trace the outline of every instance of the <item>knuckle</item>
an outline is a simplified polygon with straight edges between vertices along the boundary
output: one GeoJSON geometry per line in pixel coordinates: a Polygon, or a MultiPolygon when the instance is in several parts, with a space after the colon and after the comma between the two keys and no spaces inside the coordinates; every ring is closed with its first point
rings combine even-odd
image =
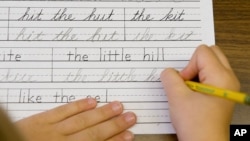
{"type": "Polygon", "coordinates": [[[82,102],[77,101],[72,103],[68,106],[71,106],[73,111],[77,112],[81,112],[84,108],[82,102]]]}
{"type": "Polygon", "coordinates": [[[113,128],[117,130],[117,131],[121,131],[125,130],[127,126],[126,121],[123,120],[125,120],[124,117],[118,117],[118,118],[114,120],[112,124],[113,124],[113,128]]]}
{"type": "Polygon", "coordinates": [[[232,70],[227,70],[227,71],[226,73],[222,73],[221,76],[221,78],[223,78],[221,82],[225,83],[223,84],[225,85],[221,86],[232,90],[239,91],[240,89],[240,83],[238,79],[232,70]]]}
{"type": "Polygon", "coordinates": [[[87,130],[85,130],[86,132],[86,136],[85,136],[87,140],[92,141],[100,141],[103,140],[99,138],[98,133],[99,132],[95,132],[97,131],[91,128],[87,130]]]}
{"type": "Polygon", "coordinates": [[[108,117],[109,117],[109,111],[108,113],[104,107],[102,107],[97,110],[97,114],[100,115],[105,119],[108,117]]]}
{"type": "Polygon", "coordinates": [[[99,108],[98,113],[99,116],[100,114],[103,118],[104,119],[108,119],[114,116],[115,114],[115,113],[112,109],[111,105],[109,104],[107,105],[106,105],[103,107],[99,108]]]}
{"type": "Polygon", "coordinates": [[[87,123],[88,123],[88,119],[85,118],[80,115],[77,115],[71,123],[69,124],[73,125],[71,126],[77,129],[80,127],[80,128],[84,128],[88,126],[87,123]]]}

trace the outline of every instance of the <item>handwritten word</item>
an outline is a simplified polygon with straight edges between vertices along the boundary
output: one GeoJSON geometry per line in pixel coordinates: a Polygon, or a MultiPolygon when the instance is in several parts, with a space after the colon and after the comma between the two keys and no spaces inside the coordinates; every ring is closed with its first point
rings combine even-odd
{"type": "Polygon", "coordinates": [[[173,13],[174,9],[175,8],[171,8],[169,12],[161,19],[159,20],[162,21],[183,21],[184,19],[184,17],[183,17],[185,14],[185,10],[184,9],[180,12],[173,13]]]}
{"type": "Polygon", "coordinates": [[[21,61],[21,57],[23,57],[19,54],[15,54],[11,51],[13,50],[12,49],[8,50],[8,52],[3,51],[0,55],[0,61],[18,61],[16,62],[21,61]]]}
{"type": "Polygon", "coordinates": [[[41,11],[37,13],[30,13],[30,9],[32,8],[28,7],[27,8],[25,12],[18,20],[19,21],[41,21],[42,20],[41,16],[43,15],[43,9],[39,10],[41,11]]]}
{"type": "Polygon", "coordinates": [[[98,9],[94,8],[93,9],[90,15],[88,15],[85,19],[84,17],[83,21],[112,21],[113,20],[112,17],[115,13],[114,12],[114,8],[113,10],[112,8],[110,13],[106,15],[107,14],[96,14],[96,10],[98,9]]]}

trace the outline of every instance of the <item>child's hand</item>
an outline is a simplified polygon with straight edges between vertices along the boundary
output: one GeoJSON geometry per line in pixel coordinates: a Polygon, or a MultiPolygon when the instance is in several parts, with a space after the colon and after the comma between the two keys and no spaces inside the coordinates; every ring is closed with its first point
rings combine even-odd
{"type": "Polygon", "coordinates": [[[237,91],[239,90],[239,81],[235,76],[224,54],[220,51],[218,47],[214,46],[210,48],[204,45],[197,49],[188,65],[179,73],[172,69],[167,69],[162,73],[161,77],[169,102],[170,114],[175,130],[176,128],[177,135],[180,141],[229,141],[229,126],[231,119],[233,111],[234,103],[230,101],[224,99],[195,92],[189,89],[184,82],[186,80],[191,80],[198,76],[200,83],[208,84],[219,87],[237,91]]]}
{"type": "Polygon", "coordinates": [[[18,121],[17,125],[23,134],[27,141],[102,141],[106,140],[111,141],[133,141],[133,134],[126,130],[130,127],[135,124],[136,118],[134,114],[129,112],[127,113],[121,114],[123,110],[122,104],[118,102],[113,102],[102,107],[94,109],[96,106],[96,101],[89,98],[64,105],[46,112],[38,114],[28,118],[18,121]]]}

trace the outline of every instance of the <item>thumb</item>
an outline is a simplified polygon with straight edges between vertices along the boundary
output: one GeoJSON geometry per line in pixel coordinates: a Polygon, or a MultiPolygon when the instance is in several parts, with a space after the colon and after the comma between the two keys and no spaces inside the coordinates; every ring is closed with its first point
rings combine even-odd
{"type": "Polygon", "coordinates": [[[186,85],[184,81],[177,71],[172,68],[167,68],[169,69],[165,69],[161,74],[161,80],[167,96],[169,100],[170,104],[173,103],[179,103],[188,96],[189,93],[191,93],[191,91],[186,85]]]}

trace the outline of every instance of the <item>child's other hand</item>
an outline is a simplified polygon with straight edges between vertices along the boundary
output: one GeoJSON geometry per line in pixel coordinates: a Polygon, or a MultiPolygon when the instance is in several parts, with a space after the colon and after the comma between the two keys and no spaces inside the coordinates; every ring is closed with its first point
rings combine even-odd
{"type": "Polygon", "coordinates": [[[167,69],[162,73],[161,78],[164,87],[168,98],[171,118],[178,137],[180,141],[229,141],[229,124],[230,124],[233,111],[234,103],[230,101],[224,99],[195,92],[189,89],[184,82],[186,80],[191,80],[198,76],[200,83],[208,84],[210,85],[228,89],[238,91],[240,86],[238,80],[234,74],[226,58],[219,48],[215,46],[209,47],[202,45],[197,49],[188,65],[179,73],[173,69],[167,69]]]}
{"type": "Polygon", "coordinates": [[[97,103],[94,99],[89,98],[73,102],[59,107],[21,120],[16,123],[17,126],[23,134],[27,141],[105,141],[133,141],[133,134],[126,130],[130,127],[135,124],[136,118],[134,114],[130,112],[122,114],[123,108],[122,104],[119,102],[113,102],[99,108],[95,108],[97,103]]]}

